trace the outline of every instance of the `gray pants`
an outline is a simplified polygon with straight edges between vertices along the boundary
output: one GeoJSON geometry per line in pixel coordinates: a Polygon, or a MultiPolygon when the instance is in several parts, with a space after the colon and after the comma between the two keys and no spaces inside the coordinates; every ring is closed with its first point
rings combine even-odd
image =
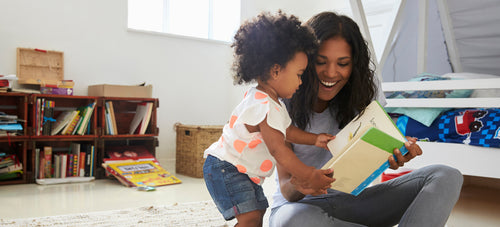
{"type": "Polygon", "coordinates": [[[445,225],[453,207],[458,199],[463,181],[463,175],[456,169],[442,165],[432,165],[417,170],[389,181],[367,188],[359,195],[355,196],[333,190],[329,190],[328,194],[319,196],[309,196],[298,202],[293,203],[289,202],[279,207],[273,208],[270,215],[270,227],[276,227],[280,226],[287,227],[301,227],[312,226],[316,227],[329,226],[393,226],[397,224],[401,227],[412,226],[440,227],[445,225]]]}

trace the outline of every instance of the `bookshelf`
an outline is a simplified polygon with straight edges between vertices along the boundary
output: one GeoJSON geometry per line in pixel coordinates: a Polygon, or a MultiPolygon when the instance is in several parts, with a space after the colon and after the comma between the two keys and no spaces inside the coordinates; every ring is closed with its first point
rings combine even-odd
{"type": "MultiPolygon", "coordinates": [[[[38,182],[44,184],[86,181],[90,179],[100,179],[105,177],[105,170],[101,166],[102,161],[105,157],[105,147],[128,145],[137,145],[145,147],[155,156],[155,150],[158,145],[157,110],[160,102],[155,98],[126,98],[91,96],[77,96],[13,93],[0,93],[0,111],[10,115],[16,115],[23,129],[15,135],[0,134],[0,147],[10,153],[15,153],[19,160],[23,165],[23,173],[21,177],[14,179],[0,181],[0,185],[31,183],[38,182]],[[72,176],[65,179],[50,177],[40,181],[40,155],[45,147],[50,147],[52,151],[52,156],[71,153],[71,144],[78,144],[83,148],[93,147],[93,170],[83,177],[72,176]],[[90,112],[86,124],[81,124],[84,128],[78,129],[78,121],[73,132],[62,136],[63,130],[52,136],[52,129],[43,128],[50,124],[40,124],[47,109],[52,107],[52,115],[45,115],[45,123],[56,119],[65,112],[79,109],[83,121],[85,111],[90,112]],[[128,126],[134,117],[139,103],[148,103],[152,106],[149,121],[145,130],[144,134],[130,134],[128,126]],[[106,102],[112,102],[117,129],[115,133],[111,134],[107,131],[106,114],[106,102]],[[46,107],[42,103],[47,103],[46,107]]],[[[51,122],[53,128],[55,122],[51,122]]]]}

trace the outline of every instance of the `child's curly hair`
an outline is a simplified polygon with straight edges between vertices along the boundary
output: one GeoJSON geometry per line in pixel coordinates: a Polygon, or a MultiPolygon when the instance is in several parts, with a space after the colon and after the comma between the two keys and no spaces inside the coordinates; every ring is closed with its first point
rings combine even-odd
{"type": "Polygon", "coordinates": [[[250,83],[260,78],[261,80],[266,81],[270,76],[269,71],[275,63],[283,67],[294,57],[297,52],[304,52],[307,54],[310,62],[312,56],[317,50],[318,44],[314,35],[310,28],[302,25],[298,18],[292,15],[288,16],[280,10],[276,15],[271,15],[267,12],[262,13],[252,20],[243,23],[235,35],[233,44],[235,59],[233,64],[234,76],[234,84],[250,83]]]}

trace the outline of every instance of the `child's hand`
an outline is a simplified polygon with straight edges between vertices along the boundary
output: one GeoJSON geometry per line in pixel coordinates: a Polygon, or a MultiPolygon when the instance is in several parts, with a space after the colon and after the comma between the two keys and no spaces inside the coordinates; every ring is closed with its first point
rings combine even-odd
{"type": "Polygon", "coordinates": [[[331,182],[332,184],[335,180],[336,179],[332,178],[333,174],[333,170],[331,169],[322,170],[320,169],[316,169],[312,166],[309,174],[307,174],[308,177],[304,179],[299,179],[294,176],[292,176],[291,183],[304,189],[309,189],[312,191],[316,191],[315,195],[319,192],[324,193],[322,194],[326,193],[326,189],[330,188],[331,186],[331,182]]]}
{"type": "Polygon", "coordinates": [[[328,149],[327,147],[327,143],[335,138],[335,136],[325,133],[320,133],[322,134],[318,134],[316,139],[315,146],[323,148],[328,149]]]}

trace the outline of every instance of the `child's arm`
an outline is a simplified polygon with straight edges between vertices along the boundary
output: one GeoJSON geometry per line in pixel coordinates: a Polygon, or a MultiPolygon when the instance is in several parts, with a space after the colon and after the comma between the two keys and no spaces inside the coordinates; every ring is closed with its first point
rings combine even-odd
{"type": "Polygon", "coordinates": [[[285,169],[306,187],[309,187],[313,189],[323,189],[329,187],[334,179],[325,175],[332,172],[328,170],[322,170],[316,169],[312,166],[308,166],[301,162],[298,158],[287,145],[286,147],[284,135],[276,129],[270,127],[267,123],[267,119],[265,119],[259,124],[259,128],[262,135],[263,139],[271,154],[275,158],[279,165],[285,169]]]}
{"type": "Polygon", "coordinates": [[[328,141],[329,141],[335,138],[335,137],[329,134],[324,133],[318,134],[316,134],[304,131],[296,127],[297,126],[290,125],[287,129],[286,141],[289,142],[297,144],[313,145],[327,149],[327,145],[328,141]]]}

